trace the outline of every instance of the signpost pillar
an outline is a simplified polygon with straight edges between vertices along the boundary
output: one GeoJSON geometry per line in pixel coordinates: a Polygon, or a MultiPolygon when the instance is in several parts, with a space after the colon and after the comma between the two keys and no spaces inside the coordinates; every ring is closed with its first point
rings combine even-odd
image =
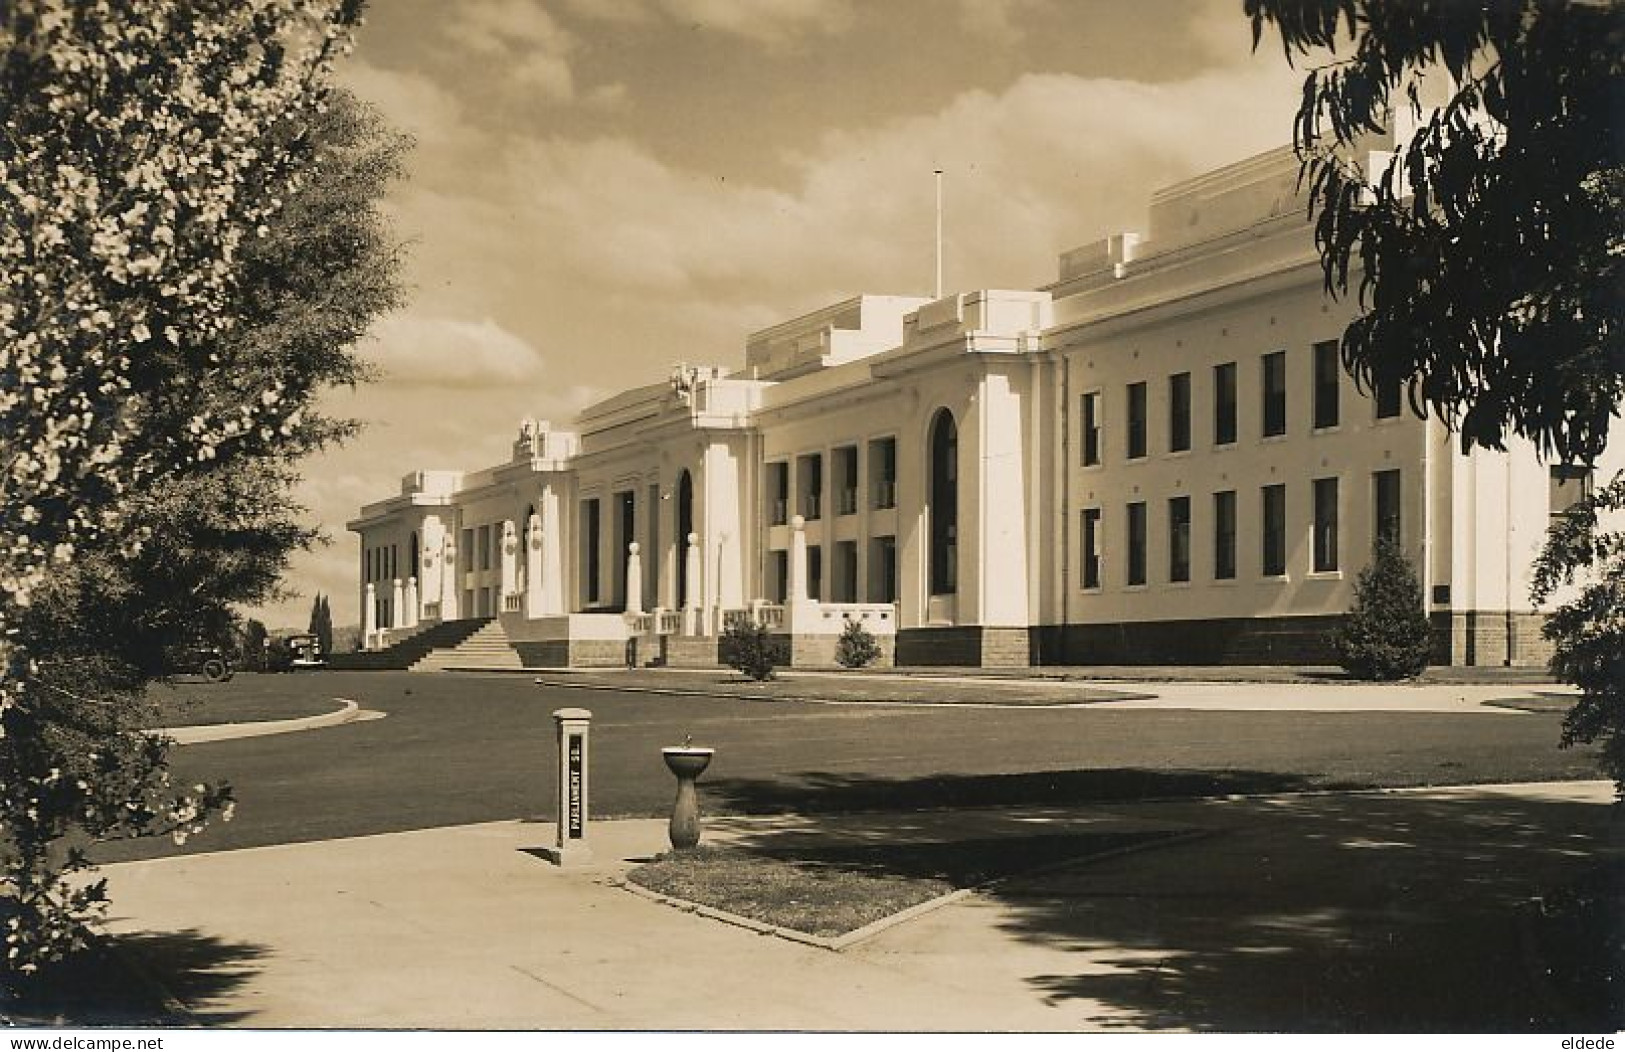
{"type": "Polygon", "coordinates": [[[557,830],[555,846],[548,854],[552,861],[561,866],[587,865],[592,859],[588,836],[589,810],[589,734],[592,712],[579,708],[564,708],[554,712],[558,744],[557,830]]]}

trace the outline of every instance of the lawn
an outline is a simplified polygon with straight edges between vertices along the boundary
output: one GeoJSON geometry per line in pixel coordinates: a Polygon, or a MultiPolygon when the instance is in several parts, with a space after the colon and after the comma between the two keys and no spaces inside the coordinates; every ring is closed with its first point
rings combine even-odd
{"type": "Polygon", "coordinates": [[[946,841],[859,842],[791,837],[749,845],[706,846],[670,852],[631,870],[626,879],[646,890],[822,938],[836,938],[931,899],[1025,873],[1166,839],[1175,833],[1163,829],[1061,835],[983,837],[946,841]]]}

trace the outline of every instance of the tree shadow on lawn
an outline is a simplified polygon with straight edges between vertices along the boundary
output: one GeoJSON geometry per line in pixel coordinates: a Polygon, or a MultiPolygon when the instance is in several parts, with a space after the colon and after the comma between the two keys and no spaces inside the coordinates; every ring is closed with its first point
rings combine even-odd
{"type": "Polygon", "coordinates": [[[1027,978],[1052,1002],[1092,999],[1126,1012],[1123,1025],[1229,1031],[1494,1032],[1613,1031],[1625,1023],[1620,994],[1622,906],[1620,886],[1591,876],[1604,854],[1619,851],[1617,829],[1609,831],[1605,805],[1501,799],[1422,799],[1406,794],[1248,801],[1244,825],[1198,843],[1007,885],[993,892],[1011,908],[1003,926],[1011,935],[1064,949],[1089,961],[1089,967],[1027,978]]]}
{"type": "Polygon", "coordinates": [[[893,778],[864,774],[807,772],[771,779],[722,778],[701,782],[708,810],[714,813],[759,814],[823,814],[867,811],[1050,805],[1188,798],[1299,791],[1307,789],[1360,788],[1364,785],[1317,781],[1297,774],[1239,769],[1203,770],[1158,770],[1138,768],[1105,768],[976,775],[943,774],[893,778]]]}
{"type": "Polygon", "coordinates": [[[809,772],[795,782],[719,781],[705,785],[707,800],[740,814],[791,813],[781,824],[750,827],[735,843],[762,855],[913,877],[946,877],[963,887],[985,877],[976,860],[1015,850],[1037,865],[1100,853],[1113,816],[1138,815],[1143,829],[1201,829],[1213,835],[1005,880],[981,892],[1002,910],[997,924],[1014,939],[1061,951],[1057,971],[1020,977],[1050,1003],[1097,1002],[1112,1012],[1094,1025],[1246,1032],[1604,1032],[1625,1026],[1625,825],[1607,804],[1565,798],[1561,790],[1523,794],[1452,791],[1307,795],[1237,800],[1215,799],[1228,793],[1279,793],[1306,786],[1306,778],[1252,771],[1155,772],[1130,769],[968,777],[887,778],[809,772]],[[1188,799],[1163,805],[1092,811],[1085,805],[1151,797],[1188,799]],[[955,817],[905,813],[937,808],[966,809],[955,817]]]}
{"type": "Polygon", "coordinates": [[[243,1021],[247,1013],[194,1008],[238,988],[256,973],[251,963],[266,955],[264,946],[228,942],[195,930],[162,933],[146,932],[102,938],[80,953],[42,972],[0,1008],[0,1017],[22,1026],[172,1027],[227,1025],[243,1021]]]}

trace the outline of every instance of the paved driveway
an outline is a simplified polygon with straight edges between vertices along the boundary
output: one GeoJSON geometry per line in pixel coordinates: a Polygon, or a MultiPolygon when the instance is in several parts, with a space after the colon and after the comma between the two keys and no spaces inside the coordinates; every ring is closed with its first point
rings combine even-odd
{"type": "MultiPolygon", "coordinates": [[[[1557,749],[1559,717],[1552,713],[1323,712],[1150,708],[1098,705],[1069,709],[971,709],[767,702],[537,687],[528,678],[387,673],[327,673],[275,678],[282,688],[307,695],[351,698],[385,718],[297,734],[188,746],[173,753],[177,777],[187,782],[225,778],[238,789],[238,819],[190,840],[182,852],[294,842],[552,814],[553,709],[584,704],[594,711],[591,793],[599,815],[659,815],[669,808],[674,784],[659,759],[659,748],[688,737],[719,750],[703,784],[711,812],[764,813],[1045,804],[1369,785],[1445,784],[1596,777],[1592,753],[1557,749]]],[[[166,842],[108,846],[100,857],[114,859],[179,852],[166,842]]]]}

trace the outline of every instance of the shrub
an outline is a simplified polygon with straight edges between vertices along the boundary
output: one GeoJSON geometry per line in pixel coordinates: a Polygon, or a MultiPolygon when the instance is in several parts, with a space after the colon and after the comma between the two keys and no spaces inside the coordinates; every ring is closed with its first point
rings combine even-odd
{"type": "Polygon", "coordinates": [[[751,621],[735,621],[726,627],[719,641],[719,656],[724,664],[757,681],[774,679],[775,664],[786,660],[782,644],[775,640],[764,625],[751,621]]]}
{"type": "Polygon", "coordinates": [[[848,620],[843,631],[836,644],[835,655],[837,662],[844,668],[852,669],[865,667],[877,661],[883,653],[875,637],[857,620],[848,620]]]}
{"type": "Polygon", "coordinates": [[[1417,676],[1427,667],[1431,650],[1431,631],[1424,607],[1421,585],[1410,563],[1394,539],[1380,536],[1370,564],[1362,571],[1357,583],[1354,603],[1332,641],[1342,667],[1359,679],[1392,680],[1417,676]]]}

